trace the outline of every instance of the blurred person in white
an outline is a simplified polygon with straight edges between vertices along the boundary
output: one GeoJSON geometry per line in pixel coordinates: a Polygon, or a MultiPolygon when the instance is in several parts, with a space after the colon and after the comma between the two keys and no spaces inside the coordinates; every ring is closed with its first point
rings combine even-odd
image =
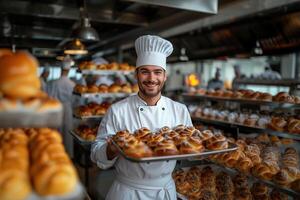
{"type": "Polygon", "coordinates": [[[66,56],[62,62],[62,64],[61,77],[58,79],[48,83],[48,95],[59,100],[63,105],[63,123],[62,127],[59,128],[59,130],[62,134],[63,138],[63,140],[66,150],[70,157],[73,157],[73,140],[69,132],[69,131],[73,129],[72,103],[73,99],[72,98],[72,94],[75,83],[68,77],[69,71],[74,64],[74,61],[68,56],[66,56]]]}
{"type": "Polygon", "coordinates": [[[114,134],[119,131],[123,130],[127,130],[133,133],[136,130],[142,127],[146,127],[154,132],[165,126],[174,127],[180,124],[188,126],[192,126],[191,118],[186,106],[161,95],[161,91],[167,78],[166,75],[166,58],[173,52],[173,46],[169,41],[157,36],[146,35],[138,38],[135,42],[135,47],[137,55],[136,69],[135,73],[138,82],[139,90],[138,94],[126,98],[112,105],[99,126],[96,141],[93,145],[91,151],[91,158],[100,168],[105,169],[115,166],[116,177],[106,197],[109,200],[130,200],[137,199],[148,200],[152,199],[159,200],[176,200],[176,190],[174,182],[171,175],[176,165],[176,161],[165,161],[145,163],[132,162],[119,155],[118,152],[109,139],[106,139],[108,134],[114,134]]]}
{"type": "Polygon", "coordinates": [[[50,71],[48,67],[44,67],[43,71],[40,76],[41,86],[41,87],[43,91],[48,93],[47,88],[48,76],[49,78],[50,71]]]}
{"type": "Polygon", "coordinates": [[[222,89],[224,88],[224,84],[222,80],[220,79],[221,75],[221,71],[220,73],[221,69],[219,68],[217,68],[215,74],[214,78],[210,79],[207,86],[208,91],[210,89],[219,90],[217,89],[222,89]]]}
{"type": "Polygon", "coordinates": [[[234,72],[235,76],[232,81],[232,89],[234,90],[238,90],[240,88],[240,84],[238,83],[237,82],[237,81],[242,79],[247,77],[245,75],[241,73],[240,66],[238,65],[234,65],[233,68],[234,68],[234,72]]]}
{"type": "Polygon", "coordinates": [[[265,71],[257,77],[261,79],[272,80],[278,80],[282,78],[281,76],[278,72],[274,71],[273,71],[271,66],[266,66],[265,69],[265,71]]]}

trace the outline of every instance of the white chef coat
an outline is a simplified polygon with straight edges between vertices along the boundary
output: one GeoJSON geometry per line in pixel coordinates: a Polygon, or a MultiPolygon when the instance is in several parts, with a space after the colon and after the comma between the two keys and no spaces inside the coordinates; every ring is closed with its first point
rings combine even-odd
{"type": "Polygon", "coordinates": [[[114,134],[118,131],[128,129],[131,133],[142,127],[146,127],[154,132],[164,126],[168,126],[172,128],[179,124],[183,124],[189,126],[193,125],[188,111],[185,105],[174,101],[166,97],[161,97],[156,106],[147,106],[146,102],[141,99],[138,95],[133,95],[111,106],[101,123],[98,130],[98,134],[95,142],[92,147],[91,154],[91,158],[100,168],[105,169],[114,165],[116,169],[116,178],[106,197],[109,200],[116,200],[125,199],[123,200],[140,199],[144,200],[151,199],[159,200],[168,199],[176,200],[176,189],[171,174],[175,167],[177,161],[167,161],[144,163],[138,163],[129,161],[121,156],[117,157],[112,160],[107,160],[106,152],[107,144],[105,138],[107,134],[114,134]]]}
{"type": "Polygon", "coordinates": [[[63,124],[59,131],[63,134],[63,139],[66,150],[71,157],[73,157],[73,141],[72,137],[69,132],[73,129],[72,100],[72,94],[75,83],[67,77],[66,76],[62,76],[57,80],[50,82],[49,83],[47,87],[49,96],[50,96],[59,100],[63,105],[64,114],[63,117],[63,124]]]}

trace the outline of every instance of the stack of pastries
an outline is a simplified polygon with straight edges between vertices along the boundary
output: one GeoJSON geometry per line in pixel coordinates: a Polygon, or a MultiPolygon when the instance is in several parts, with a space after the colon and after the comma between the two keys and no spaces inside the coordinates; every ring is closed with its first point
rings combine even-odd
{"type": "Polygon", "coordinates": [[[114,62],[107,64],[100,64],[98,65],[91,61],[84,61],[79,64],[79,69],[82,70],[116,70],[129,71],[133,71],[135,70],[135,66],[132,66],[127,63],[118,63],[114,62]]]}
{"type": "Polygon", "coordinates": [[[206,149],[211,150],[217,150],[224,149],[228,148],[228,142],[226,138],[221,134],[214,134],[209,130],[200,131],[192,127],[186,127],[182,125],[178,125],[173,129],[166,127],[161,128],[157,133],[152,133],[149,129],[143,128],[136,130],[133,134],[126,131],[120,131],[115,134],[112,138],[120,147],[124,152],[126,154],[131,156],[140,158],[141,157],[162,156],[184,154],[200,153],[206,149]]]}
{"type": "Polygon", "coordinates": [[[57,131],[46,128],[41,128],[37,129],[0,129],[0,165],[1,169],[0,178],[0,200],[12,200],[25,199],[32,191],[32,190],[41,196],[46,196],[51,195],[56,196],[68,194],[74,190],[77,183],[77,176],[76,171],[71,162],[64,149],[61,136],[57,131]]]}
{"type": "Polygon", "coordinates": [[[45,112],[61,110],[62,108],[61,104],[56,100],[49,98],[45,93],[41,91],[41,85],[38,75],[38,61],[30,54],[24,51],[18,51],[14,53],[9,50],[4,49],[0,49],[0,112],[12,111],[27,112],[45,112]]]}
{"type": "Polygon", "coordinates": [[[99,104],[92,102],[91,102],[86,105],[78,106],[80,107],[75,108],[75,115],[83,117],[89,116],[93,116],[104,115],[107,111],[111,104],[107,102],[102,102],[104,103],[99,104]]]}
{"type": "Polygon", "coordinates": [[[282,131],[291,133],[296,134],[300,134],[300,119],[296,117],[286,117],[288,118],[277,116],[273,116],[275,117],[272,117],[270,122],[268,125],[269,128],[274,130],[283,132],[282,131]]]}
{"type": "Polygon", "coordinates": [[[76,85],[74,88],[74,92],[79,94],[90,93],[127,93],[125,94],[133,93],[137,93],[138,91],[138,86],[137,84],[131,85],[127,83],[128,84],[118,84],[114,83],[109,86],[105,84],[95,85],[87,85],[89,86],[81,85],[76,85]]]}
{"type": "Polygon", "coordinates": [[[83,139],[89,141],[93,141],[96,139],[97,133],[97,129],[99,128],[95,127],[92,127],[92,128],[86,125],[79,125],[75,130],[76,134],[79,136],[83,139]]]}
{"type": "MultiPolygon", "coordinates": [[[[218,155],[214,155],[210,156],[210,159],[215,162],[230,168],[234,168],[243,173],[244,174],[251,174],[261,179],[266,180],[272,181],[276,184],[284,187],[288,187],[299,191],[300,175],[299,158],[299,154],[295,148],[291,147],[284,148],[284,144],[292,144],[290,139],[284,139],[280,140],[278,137],[274,136],[270,137],[266,134],[263,134],[258,137],[253,139],[239,139],[235,141],[238,146],[238,150],[234,152],[231,152],[218,155]],[[284,149],[284,153],[280,152],[284,149]]],[[[234,139],[229,138],[230,141],[234,142],[234,139]]]]}
{"type": "Polygon", "coordinates": [[[203,166],[201,170],[200,167],[193,167],[189,169],[185,170],[181,169],[175,170],[172,175],[175,182],[177,192],[183,195],[190,200],[234,200],[257,200],[261,199],[268,200],[287,200],[288,196],[284,194],[279,192],[275,189],[272,190],[265,185],[261,183],[251,183],[246,176],[242,174],[230,175],[226,172],[219,168],[213,169],[209,166],[203,166]]]}
{"type": "Polygon", "coordinates": [[[300,97],[296,96],[290,95],[286,92],[280,92],[273,96],[269,93],[255,91],[251,90],[241,89],[236,91],[226,90],[208,90],[200,89],[195,92],[191,94],[195,94],[204,95],[215,97],[224,98],[239,99],[243,99],[257,101],[261,101],[287,103],[300,104],[300,97]]]}

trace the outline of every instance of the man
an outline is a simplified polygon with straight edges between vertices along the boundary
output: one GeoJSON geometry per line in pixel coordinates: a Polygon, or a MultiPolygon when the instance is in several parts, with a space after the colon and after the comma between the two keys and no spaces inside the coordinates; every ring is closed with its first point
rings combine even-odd
{"type": "Polygon", "coordinates": [[[234,65],[233,68],[234,68],[234,72],[235,76],[232,81],[232,89],[234,90],[238,90],[240,87],[239,83],[237,83],[237,81],[242,79],[247,77],[243,74],[241,74],[240,67],[239,65],[234,65]]]}
{"type": "Polygon", "coordinates": [[[40,77],[41,85],[42,90],[45,92],[47,92],[47,84],[48,78],[50,73],[48,68],[45,67],[40,77]]]}
{"type": "Polygon", "coordinates": [[[73,128],[72,103],[72,92],[75,85],[73,81],[69,79],[68,75],[72,65],[74,65],[74,61],[72,60],[68,57],[66,57],[63,61],[62,66],[61,77],[58,79],[49,83],[48,88],[49,96],[50,96],[59,100],[63,105],[63,112],[64,110],[63,119],[63,124],[60,130],[63,136],[63,140],[66,150],[71,158],[72,156],[73,158],[73,140],[69,132],[73,128]]]}
{"type": "Polygon", "coordinates": [[[112,145],[110,140],[105,141],[105,137],[109,134],[114,134],[118,131],[125,130],[132,132],[142,127],[146,127],[154,132],[164,126],[173,127],[180,124],[191,126],[192,124],[190,116],[185,105],[175,102],[168,98],[161,95],[161,91],[167,78],[166,75],[166,57],[172,53],[173,49],[172,44],[168,41],[157,36],[152,36],[148,35],[139,37],[135,42],[135,46],[137,55],[136,70],[136,76],[139,87],[139,93],[129,97],[111,106],[111,107],[99,126],[97,139],[92,147],[91,154],[91,158],[100,168],[105,169],[114,165],[116,170],[116,178],[105,198],[109,200],[128,200],[137,199],[148,200],[152,199],[161,200],[165,199],[172,200],[176,200],[176,189],[171,174],[176,164],[176,161],[167,161],[144,163],[137,163],[129,161],[119,155],[115,147],[112,145]]]}
{"type": "Polygon", "coordinates": [[[215,73],[215,77],[213,79],[209,80],[207,87],[208,91],[210,89],[219,90],[217,89],[222,89],[224,88],[224,84],[222,80],[220,79],[221,75],[220,72],[220,68],[217,68],[216,72],[215,73]]]}

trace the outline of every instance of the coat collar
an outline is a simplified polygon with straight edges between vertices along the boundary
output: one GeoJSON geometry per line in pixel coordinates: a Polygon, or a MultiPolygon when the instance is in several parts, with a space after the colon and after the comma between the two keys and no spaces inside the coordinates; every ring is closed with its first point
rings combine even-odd
{"type": "MultiPolygon", "coordinates": [[[[136,98],[137,106],[147,106],[147,103],[140,97],[138,96],[140,95],[136,94],[136,98]]],[[[161,97],[158,101],[156,105],[157,106],[152,106],[154,107],[158,106],[161,107],[165,105],[165,97],[161,96],[161,97]]]]}

